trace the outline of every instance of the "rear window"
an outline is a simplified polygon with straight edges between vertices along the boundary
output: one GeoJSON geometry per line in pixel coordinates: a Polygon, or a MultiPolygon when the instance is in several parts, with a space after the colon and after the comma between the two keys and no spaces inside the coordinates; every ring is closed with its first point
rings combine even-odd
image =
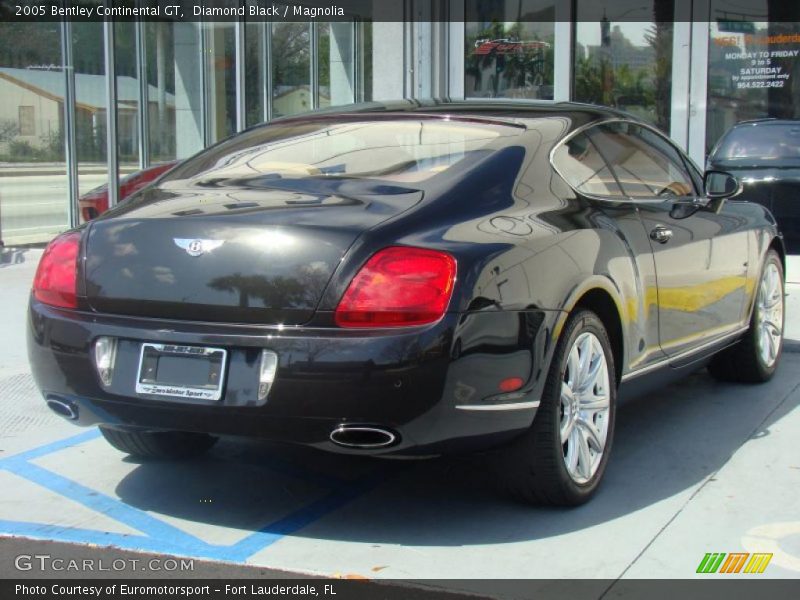
{"type": "Polygon", "coordinates": [[[524,129],[513,125],[439,119],[398,118],[372,121],[351,120],[294,122],[283,124],[279,122],[267,127],[254,129],[214,147],[173,171],[168,180],[189,179],[199,176],[203,179],[340,177],[378,179],[401,183],[421,182],[447,170],[458,163],[504,138],[518,136],[524,129]]]}
{"type": "Polygon", "coordinates": [[[800,121],[796,124],[779,124],[761,123],[737,127],[733,129],[724,137],[715,153],[715,159],[800,159],[800,121]]]}

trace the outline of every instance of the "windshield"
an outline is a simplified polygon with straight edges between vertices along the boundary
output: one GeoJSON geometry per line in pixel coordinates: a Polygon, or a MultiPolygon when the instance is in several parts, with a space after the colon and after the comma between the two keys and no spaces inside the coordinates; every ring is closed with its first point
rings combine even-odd
{"type": "Polygon", "coordinates": [[[373,121],[316,121],[278,123],[246,132],[219,145],[174,170],[167,181],[191,179],[214,180],[260,177],[275,178],[344,177],[378,179],[401,183],[414,183],[426,180],[444,171],[501,138],[519,135],[523,130],[520,126],[454,120],[423,118],[399,118],[373,121]]]}
{"type": "Polygon", "coordinates": [[[737,127],[731,130],[723,139],[715,154],[716,159],[800,159],[800,122],[795,124],[779,123],[761,123],[737,127]]]}

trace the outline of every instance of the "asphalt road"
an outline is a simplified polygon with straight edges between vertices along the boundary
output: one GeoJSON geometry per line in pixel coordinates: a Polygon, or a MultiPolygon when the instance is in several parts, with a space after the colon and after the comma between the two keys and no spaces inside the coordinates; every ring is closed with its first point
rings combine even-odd
{"type": "MultiPolygon", "coordinates": [[[[420,462],[368,460],[245,440],[225,439],[204,459],[185,462],[136,462],[108,446],[93,429],[78,429],[52,415],[41,402],[28,374],[24,348],[25,298],[39,252],[30,250],[13,254],[6,250],[0,263],[0,324],[6,341],[0,352],[0,537],[0,577],[75,576],[45,568],[19,572],[14,565],[15,556],[45,551],[53,557],[116,558],[134,556],[192,557],[208,576],[250,576],[249,566],[268,576],[280,573],[384,579],[454,578],[457,588],[475,592],[488,591],[483,579],[506,578],[604,579],[693,578],[706,552],[764,552],[774,554],[761,578],[800,578],[800,513],[797,500],[800,484],[800,353],[800,257],[792,257],[788,277],[787,350],[774,381],[757,387],[716,383],[704,372],[620,408],[615,445],[604,485],[592,503],[572,510],[539,509],[515,503],[497,491],[482,457],[451,457],[420,462]]],[[[169,577],[198,576],[199,571],[173,571],[169,577]]],[[[145,577],[165,575],[146,569],[129,575],[145,577]]]]}
{"type": "MultiPolygon", "coordinates": [[[[6,245],[36,243],[47,241],[56,233],[68,229],[68,221],[67,179],[66,175],[38,175],[34,176],[22,176],[0,177],[0,237],[6,245]]],[[[88,174],[79,178],[79,189],[81,194],[105,182],[106,178],[103,174],[88,174]]]]}
{"type": "MultiPolygon", "coordinates": [[[[7,246],[22,244],[41,243],[49,240],[55,234],[68,228],[68,182],[63,165],[23,166],[19,167],[13,165],[0,168],[0,237],[7,246]]],[[[94,165],[86,168],[81,167],[78,178],[80,195],[102,184],[107,183],[107,174],[103,166],[94,165]]],[[[125,166],[121,172],[121,176],[131,172],[135,167],[125,166]]]]}

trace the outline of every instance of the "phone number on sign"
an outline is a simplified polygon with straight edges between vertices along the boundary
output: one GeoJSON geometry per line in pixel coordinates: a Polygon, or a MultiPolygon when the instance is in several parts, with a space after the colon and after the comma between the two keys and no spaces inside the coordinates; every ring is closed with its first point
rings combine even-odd
{"type": "Polygon", "coordinates": [[[759,81],[737,82],[737,89],[744,89],[767,88],[784,88],[786,82],[787,81],[783,80],[778,81],[759,81]]]}

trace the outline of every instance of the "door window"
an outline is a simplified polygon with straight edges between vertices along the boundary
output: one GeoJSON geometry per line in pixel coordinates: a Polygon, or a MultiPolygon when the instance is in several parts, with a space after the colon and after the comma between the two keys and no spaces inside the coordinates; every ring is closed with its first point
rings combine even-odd
{"type": "Polygon", "coordinates": [[[610,197],[623,198],[624,195],[608,166],[594,144],[586,134],[579,134],[557,147],[553,157],[553,163],[556,169],[572,188],[582,193],[610,197]]]}
{"type": "Polygon", "coordinates": [[[649,129],[631,122],[614,122],[596,126],[587,132],[589,137],[601,151],[626,195],[633,198],[679,197],[696,195],[696,189],[683,161],[675,148],[660,136],[649,129]]]}

